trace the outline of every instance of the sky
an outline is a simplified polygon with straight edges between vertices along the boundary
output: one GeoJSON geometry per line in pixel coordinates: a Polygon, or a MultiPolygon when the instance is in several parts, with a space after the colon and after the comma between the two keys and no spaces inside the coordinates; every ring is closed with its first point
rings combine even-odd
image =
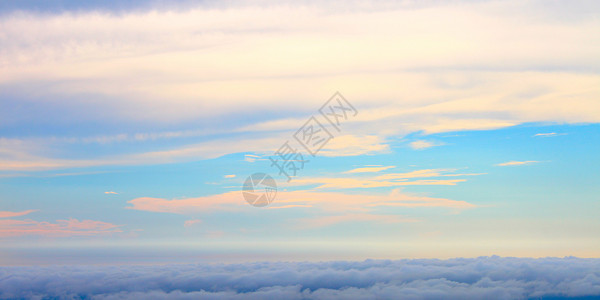
{"type": "Polygon", "coordinates": [[[600,66],[600,4],[596,1],[285,1],[125,1],[118,4],[105,1],[30,1],[0,1],[0,265],[7,266],[67,264],[147,264],[204,262],[309,261],[475,257],[493,255],[519,257],[600,257],[600,66]],[[268,174],[277,185],[272,203],[263,207],[250,206],[241,190],[248,177],[256,173],[268,174]],[[286,145],[299,154],[291,162],[303,167],[287,178],[272,161],[286,145]],[[321,139],[305,140],[308,128],[320,130],[321,139]]]}

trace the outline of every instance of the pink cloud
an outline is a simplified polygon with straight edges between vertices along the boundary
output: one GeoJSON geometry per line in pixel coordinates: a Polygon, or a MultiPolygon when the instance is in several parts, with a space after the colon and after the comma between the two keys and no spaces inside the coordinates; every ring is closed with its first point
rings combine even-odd
{"type": "Polygon", "coordinates": [[[156,212],[177,213],[181,214],[202,211],[224,210],[234,206],[248,205],[244,200],[240,192],[228,192],[221,194],[196,198],[174,199],[170,200],[161,198],[141,197],[129,201],[127,202],[133,205],[125,208],[132,209],[156,212]]]}
{"type": "Polygon", "coordinates": [[[109,234],[119,232],[123,232],[117,227],[121,226],[99,221],[87,220],[80,221],[76,219],[62,220],[57,220],[56,223],[42,222],[28,219],[26,220],[0,220],[0,237],[6,237],[32,235],[36,235],[54,237],[81,236],[89,236],[109,234]]]}
{"type": "Polygon", "coordinates": [[[184,227],[189,227],[195,224],[200,223],[201,223],[201,220],[197,219],[192,219],[194,220],[186,220],[184,223],[184,227]]]}
{"type": "MultiPolygon", "coordinates": [[[[464,201],[421,196],[404,193],[397,189],[388,194],[377,195],[369,194],[349,194],[333,192],[293,191],[279,191],[275,202],[278,208],[313,207],[323,210],[334,211],[368,211],[377,206],[427,207],[444,207],[456,209],[464,209],[476,206],[464,201]]],[[[147,211],[183,214],[201,212],[209,212],[219,210],[238,210],[251,208],[243,198],[240,191],[194,198],[174,199],[150,198],[146,197],[138,198],[128,201],[132,206],[126,208],[147,211]]]]}
{"type": "Polygon", "coordinates": [[[22,216],[34,212],[38,210],[25,210],[27,211],[16,212],[4,211],[0,211],[0,218],[8,218],[22,216]]]}

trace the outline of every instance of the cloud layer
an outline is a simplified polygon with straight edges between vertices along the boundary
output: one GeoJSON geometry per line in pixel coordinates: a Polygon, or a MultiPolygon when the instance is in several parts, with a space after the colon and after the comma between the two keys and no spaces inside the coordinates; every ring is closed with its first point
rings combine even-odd
{"type": "MultiPolygon", "coordinates": [[[[269,151],[282,141],[271,134],[261,138],[251,135],[267,131],[294,130],[336,90],[340,90],[360,112],[345,130],[355,136],[338,137],[319,155],[340,156],[390,152],[385,139],[415,131],[428,133],[499,128],[529,122],[600,122],[598,40],[600,24],[596,16],[587,12],[598,11],[595,1],[575,5],[509,1],[452,2],[452,6],[434,1],[416,4],[404,1],[362,2],[292,2],[286,3],[233,1],[227,5],[195,6],[185,10],[133,10],[115,14],[90,10],[46,14],[10,11],[0,21],[0,125],[9,128],[53,128],[56,136],[39,139],[10,134],[16,138],[0,140],[0,170],[23,171],[114,165],[155,164],[211,158],[235,152],[269,151]],[[69,158],[69,144],[147,142],[157,139],[175,140],[205,135],[209,133],[245,133],[219,140],[186,142],[156,149],[149,146],[104,157],[69,158]],[[82,129],[79,137],[70,136],[73,125],[82,129]],[[103,129],[120,128],[98,132],[98,121],[103,129]]],[[[412,147],[421,150],[438,144],[427,140],[413,142],[412,147]]]]}
{"type": "Polygon", "coordinates": [[[446,260],[368,260],[361,262],[340,261],[336,262],[261,263],[148,266],[62,266],[40,267],[0,267],[0,298],[56,298],[117,299],[347,299],[415,299],[522,299],[546,297],[564,298],[586,296],[600,296],[600,259],[560,258],[502,258],[493,256],[470,259],[461,258],[446,260]]]}

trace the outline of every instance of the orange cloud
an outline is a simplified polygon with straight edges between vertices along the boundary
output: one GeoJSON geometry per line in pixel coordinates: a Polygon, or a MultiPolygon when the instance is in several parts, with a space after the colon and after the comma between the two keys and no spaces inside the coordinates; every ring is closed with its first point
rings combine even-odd
{"type": "Polygon", "coordinates": [[[52,237],[85,236],[103,235],[112,233],[123,232],[117,227],[121,226],[99,221],[87,220],[80,221],[76,219],[62,220],[57,220],[56,223],[45,222],[41,222],[28,219],[29,220],[0,220],[0,237],[10,237],[17,236],[36,235],[52,237]]]}

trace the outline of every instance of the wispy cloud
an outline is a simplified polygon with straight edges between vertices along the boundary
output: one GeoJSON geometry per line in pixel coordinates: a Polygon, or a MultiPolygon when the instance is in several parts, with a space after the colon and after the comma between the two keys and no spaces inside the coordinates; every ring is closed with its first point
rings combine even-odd
{"type": "Polygon", "coordinates": [[[534,137],[553,137],[562,135],[566,135],[566,133],[562,133],[558,134],[560,133],[550,132],[552,133],[539,133],[534,135],[534,137]]]}
{"type": "Polygon", "coordinates": [[[457,171],[457,169],[422,169],[409,172],[401,173],[392,173],[380,175],[374,178],[380,180],[403,179],[421,178],[434,177],[449,177],[470,176],[474,176],[483,175],[486,173],[452,173],[457,171]]]}
{"type": "MultiPolygon", "coordinates": [[[[350,211],[369,211],[378,206],[417,207],[444,207],[456,209],[462,209],[475,207],[475,205],[462,201],[413,195],[397,189],[386,195],[368,195],[328,192],[300,191],[279,191],[275,203],[275,208],[298,208],[313,207],[320,210],[341,212],[350,211]]],[[[125,208],[145,211],[182,214],[190,214],[202,212],[227,211],[237,211],[249,209],[254,209],[245,202],[240,192],[228,192],[221,194],[193,198],[175,199],[151,198],[147,197],[137,198],[127,201],[131,206],[125,208]]]]}
{"type": "Polygon", "coordinates": [[[508,162],[496,164],[496,166],[515,166],[528,165],[536,163],[539,163],[539,161],[510,161],[508,162]]]}
{"type": "Polygon", "coordinates": [[[438,179],[416,180],[408,181],[404,179],[396,180],[383,180],[375,178],[359,178],[311,177],[313,178],[302,177],[294,180],[291,184],[296,186],[319,185],[315,188],[321,189],[325,189],[329,188],[338,189],[369,188],[418,185],[456,185],[457,183],[467,181],[464,179],[438,179]]]}
{"type": "Polygon", "coordinates": [[[383,171],[391,168],[395,168],[395,166],[366,166],[368,167],[364,167],[356,168],[342,173],[370,173],[383,171]]]}
{"type": "Polygon", "coordinates": [[[417,150],[421,150],[436,146],[439,146],[443,144],[434,142],[430,141],[422,140],[418,140],[410,143],[410,147],[413,149],[417,150]]]}
{"type": "Polygon", "coordinates": [[[117,192],[111,191],[107,191],[103,193],[107,194],[119,194],[117,192]]]}
{"type": "Polygon", "coordinates": [[[29,214],[33,212],[35,212],[38,210],[25,210],[27,211],[16,212],[4,211],[0,211],[0,218],[8,218],[22,216],[29,214]]]}
{"type": "Polygon", "coordinates": [[[304,177],[296,179],[289,184],[296,186],[317,185],[316,188],[321,189],[331,188],[340,189],[365,188],[392,187],[397,186],[424,185],[455,185],[458,183],[466,181],[466,179],[440,179],[446,177],[455,177],[483,175],[485,173],[451,173],[457,171],[454,169],[425,169],[402,173],[395,173],[383,174],[375,176],[351,177],[304,177]],[[432,177],[441,177],[434,179],[419,179],[422,178],[430,178],[432,177]]]}
{"type": "Polygon", "coordinates": [[[225,175],[224,178],[229,178],[227,179],[231,178],[235,178],[237,176],[234,174],[228,174],[230,175],[225,175]]]}
{"type": "MultiPolygon", "coordinates": [[[[399,3],[373,4],[365,14],[363,4],[335,2],[329,3],[272,4],[267,7],[256,4],[226,6],[217,10],[199,6],[189,10],[161,11],[128,11],[118,14],[101,14],[89,11],[60,14],[13,13],[4,15],[0,23],[1,64],[0,83],[7,94],[8,107],[19,107],[17,102],[27,98],[33,106],[52,104],[55,109],[23,114],[3,110],[16,124],[25,126],[35,119],[59,119],[68,126],[87,121],[104,121],[108,127],[133,121],[156,129],[156,124],[184,124],[203,117],[225,127],[214,131],[206,128],[159,132],[124,130],[129,132],[86,137],[63,137],[53,149],[62,150],[72,140],[84,143],[144,142],[162,139],[199,137],[208,134],[240,133],[230,140],[211,143],[181,145],[172,149],[152,151],[145,148],[119,155],[78,160],[48,156],[48,152],[17,142],[13,147],[29,149],[0,154],[0,170],[25,171],[115,165],[168,163],[212,158],[227,154],[276,149],[285,139],[267,143],[247,135],[259,132],[273,137],[278,130],[293,130],[328,97],[322,92],[335,86],[348,94],[361,113],[347,125],[355,136],[335,138],[320,154],[326,156],[378,154],[390,151],[386,138],[418,131],[425,133],[499,128],[527,122],[600,122],[599,86],[596,74],[581,70],[598,68],[596,43],[588,38],[598,32],[596,20],[586,14],[579,14],[579,22],[557,22],[545,14],[548,8],[536,2],[464,3],[456,6],[427,4],[427,9],[412,10],[399,3]],[[262,118],[235,118],[242,114],[254,115],[275,108],[279,114],[264,114],[262,118]],[[446,51],[433,50],[430,45],[448,40],[446,51]],[[353,49],[351,59],[331,49],[353,49]],[[407,82],[401,91],[394,87],[393,82],[407,82]],[[253,67],[256,61],[262,61],[262,68],[253,67]],[[545,52],[558,46],[562,51],[545,52]],[[65,55],[65,44],[73,51],[65,55]],[[574,90],[579,91],[577,98],[570,96],[574,90]],[[300,62],[296,57],[308,57],[300,62]]],[[[415,141],[412,146],[417,149],[432,147],[432,141],[415,141]]]]}
{"type": "Polygon", "coordinates": [[[361,213],[351,214],[327,216],[307,218],[298,220],[298,226],[301,228],[316,228],[329,226],[341,223],[369,222],[393,224],[394,223],[417,222],[418,220],[413,218],[409,218],[397,215],[389,215],[361,213]]]}
{"type": "Polygon", "coordinates": [[[299,204],[295,205],[273,205],[266,208],[267,209],[278,209],[295,208],[307,208],[314,207],[311,205],[304,205],[299,204]]]}
{"type": "Polygon", "coordinates": [[[332,157],[345,156],[372,155],[377,154],[387,153],[391,152],[389,145],[384,141],[382,137],[373,135],[343,135],[336,137],[327,143],[318,153],[321,156],[330,156],[332,157]]]}
{"type": "Polygon", "coordinates": [[[200,219],[194,219],[190,220],[186,220],[184,223],[184,227],[190,227],[194,225],[194,224],[198,224],[202,222],[200,219]]]}
{"type": "Polygon", "coordinates": [[[87,236],[104,235],[123,232],[119,229],[120,225],[113,224],[99,221],[87,220],[80,221],[76,219],[58,220],[54,223],[31,220],[0,220],[0,237],[11,237],[33,235],[52,237],[87,236]]]}

